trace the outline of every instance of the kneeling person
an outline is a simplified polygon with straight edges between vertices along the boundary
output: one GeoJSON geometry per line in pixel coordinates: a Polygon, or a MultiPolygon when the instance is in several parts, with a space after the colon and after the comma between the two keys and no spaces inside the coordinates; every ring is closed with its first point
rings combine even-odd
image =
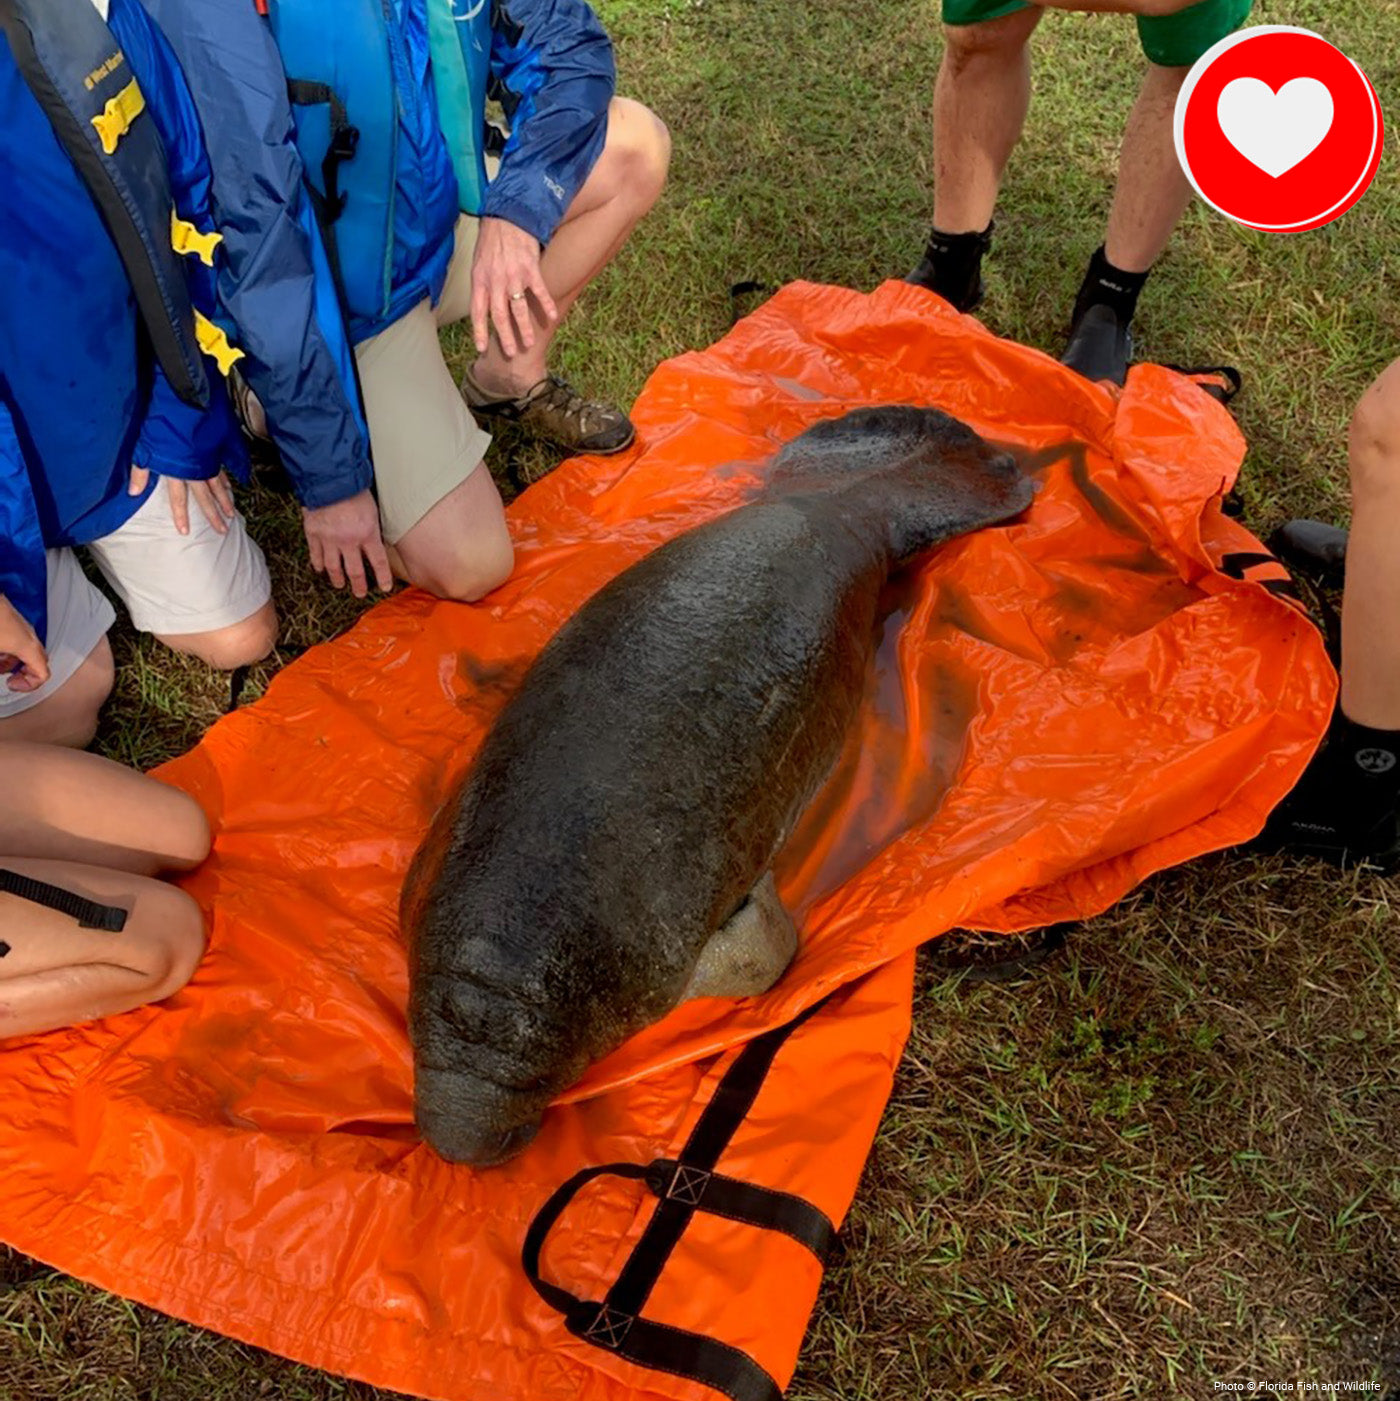
{"type": "Polygon", "coordinates": [[[0,687],[0,737],[87,743],[111,681],[111,656],[104,637],[114,613],[79,570],[71,550],[86,546],[139,627],[180,650],[226,668],[257,660],[273,646],[276,625],[266,566],[235,513],[220,469],[243,458],[221,371],[240,355],[216,320],[219,237],[208,209],[209,171],[187,87],[167,46],[136,0],[4,0],[0,15],[0,279],[7,291],[0,323],[0,588],[53,656],[49,674],[25,688],[0,687]]]}
{"type": "Polygon", "coordinates": [[[6,745],[1,756],[8,800],[0,811],[0,1042],[122,1012],[172,995],[189,980],[205,949],[203,914],[189,895],[155,878],[159,872],[192,869],[209,853],[209,831],[201,810],[186,794],[98,756],[51,747],[17,743],[6,745]]]}
{"type": "MultiPolygon", "coordinates": [[[[629,446],[634,428],[622,410],[583,397],[547,368],[548,349],[557,326],[586,284],[613,257],[661,191],[669,159],[669,137],[663,124],[641,104],[614,97],[611,44],[593,13],[581,0],[506,0],[458,17],[447,0],[407,0],[392,9],[361,0],[330,24],[325,0],[269,0],[269,15],[297,115],[297,141],[326,229],[347,308],[368,421],[382,536],[349,541],[349,554],[362,553],[386,588],[385,561],[399,577],[446,597],[472,601],[505,580],[514,562],[500,496],[482,461],[490,439],[474,420],[510,420],[568,450],[607,453],[629,446]],[[458,390],[443,359],[438,332],[470,316],[478,355],[458,390]],[[511,121],[494,178],[486,177],[488,87],[511,121]]],[[[332,582],[340,584],[341,560],[327,562],[332,582]]]]}

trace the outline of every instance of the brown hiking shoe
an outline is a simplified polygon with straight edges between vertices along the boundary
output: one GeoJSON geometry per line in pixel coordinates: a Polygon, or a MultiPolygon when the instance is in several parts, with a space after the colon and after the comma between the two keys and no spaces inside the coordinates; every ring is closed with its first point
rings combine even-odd
{"type": "Polygon", "coordinates": [[[622,410],[601,402],[583,399],[564,379],[549,374],[519,398],[491,399],[468,369],[463,376],[461,391],[473,414],[518,423],[536,436],[568,451],[605,455],[620,452],[632,443],[636,429],[622,410]]]}

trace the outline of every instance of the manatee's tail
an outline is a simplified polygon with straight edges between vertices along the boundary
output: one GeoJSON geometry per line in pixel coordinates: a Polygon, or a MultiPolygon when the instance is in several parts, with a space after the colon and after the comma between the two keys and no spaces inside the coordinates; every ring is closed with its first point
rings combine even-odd
{"type": "Polygon", "coordinates": [[[1016,516],[1030,504],[1035,485],[1021,473],[1011,455],[993,446],[962,422],[938,410],[908,406],[864,407],[818,424],[786,445],[769,471],[768,490],[794,496],[839,498],[842,512],[856,522],[867,521],[884,531],[895,563],[947,539],[1016,516]]]}

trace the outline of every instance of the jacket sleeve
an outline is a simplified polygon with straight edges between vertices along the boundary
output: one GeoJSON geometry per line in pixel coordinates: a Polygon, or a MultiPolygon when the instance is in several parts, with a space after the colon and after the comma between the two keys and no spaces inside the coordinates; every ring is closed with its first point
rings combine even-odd
{"type": "Polygon", "coordinates": [[[0,592],[31,625],[42,643],[46,643],[47,607],[47,574],[43,541],[27,469],[13,420],[6,405],[4,380],[0,377],[0,592]]]}
{"type": "Polygon", "coordinates": [[[601,153],[606,137],[608,107],[616,86],[612,44],[593,10],[582,0],[494,0],[492,20],[491,91],[502,103],[512,127],[497,176],[488,186],[483,213],[511,221],[547,245],[601,153]]]}
{"type": "Polygon", "coordinates": [[[245,357],[238,366],[265,410],[270,431],[303,505],[314,509],[356,495],[372,483],[368,437],[359,397],[353,358],[329,264],[302,179],[302,167],[292,139],[292,118],[277,48],[250,0],[143,0],[175,52],[197,108],[212,170],[212,214],[222,236],[217,281],[218,306],[245,357]]]}

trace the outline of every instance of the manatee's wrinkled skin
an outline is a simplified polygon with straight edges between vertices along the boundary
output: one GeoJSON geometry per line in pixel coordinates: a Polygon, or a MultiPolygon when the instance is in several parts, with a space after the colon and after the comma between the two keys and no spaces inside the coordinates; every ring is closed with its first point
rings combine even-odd
{"type": "Polygon", "coordinates": [[[497,719],[459,793],[445,807],[422,849],[405,898],[404,922],[411,944],[410,1030],[415,1054],[417,1121],[426,1139],[444,1158],[483,1166],[502,1161],[531,1141],[545,1107],[595,1061],[681,1001],[704,947],[764,876],[794,821],[832,767],[860,701],[873,652],[878,597],[891,569],[928,546],[1020,513],[1034,490],[1011,461],[953,418],[929,409],[863,409],[816,426],[783,449],[757,499],[662,546],[620,575],[583,606],[545,648],[497,719]]]}

